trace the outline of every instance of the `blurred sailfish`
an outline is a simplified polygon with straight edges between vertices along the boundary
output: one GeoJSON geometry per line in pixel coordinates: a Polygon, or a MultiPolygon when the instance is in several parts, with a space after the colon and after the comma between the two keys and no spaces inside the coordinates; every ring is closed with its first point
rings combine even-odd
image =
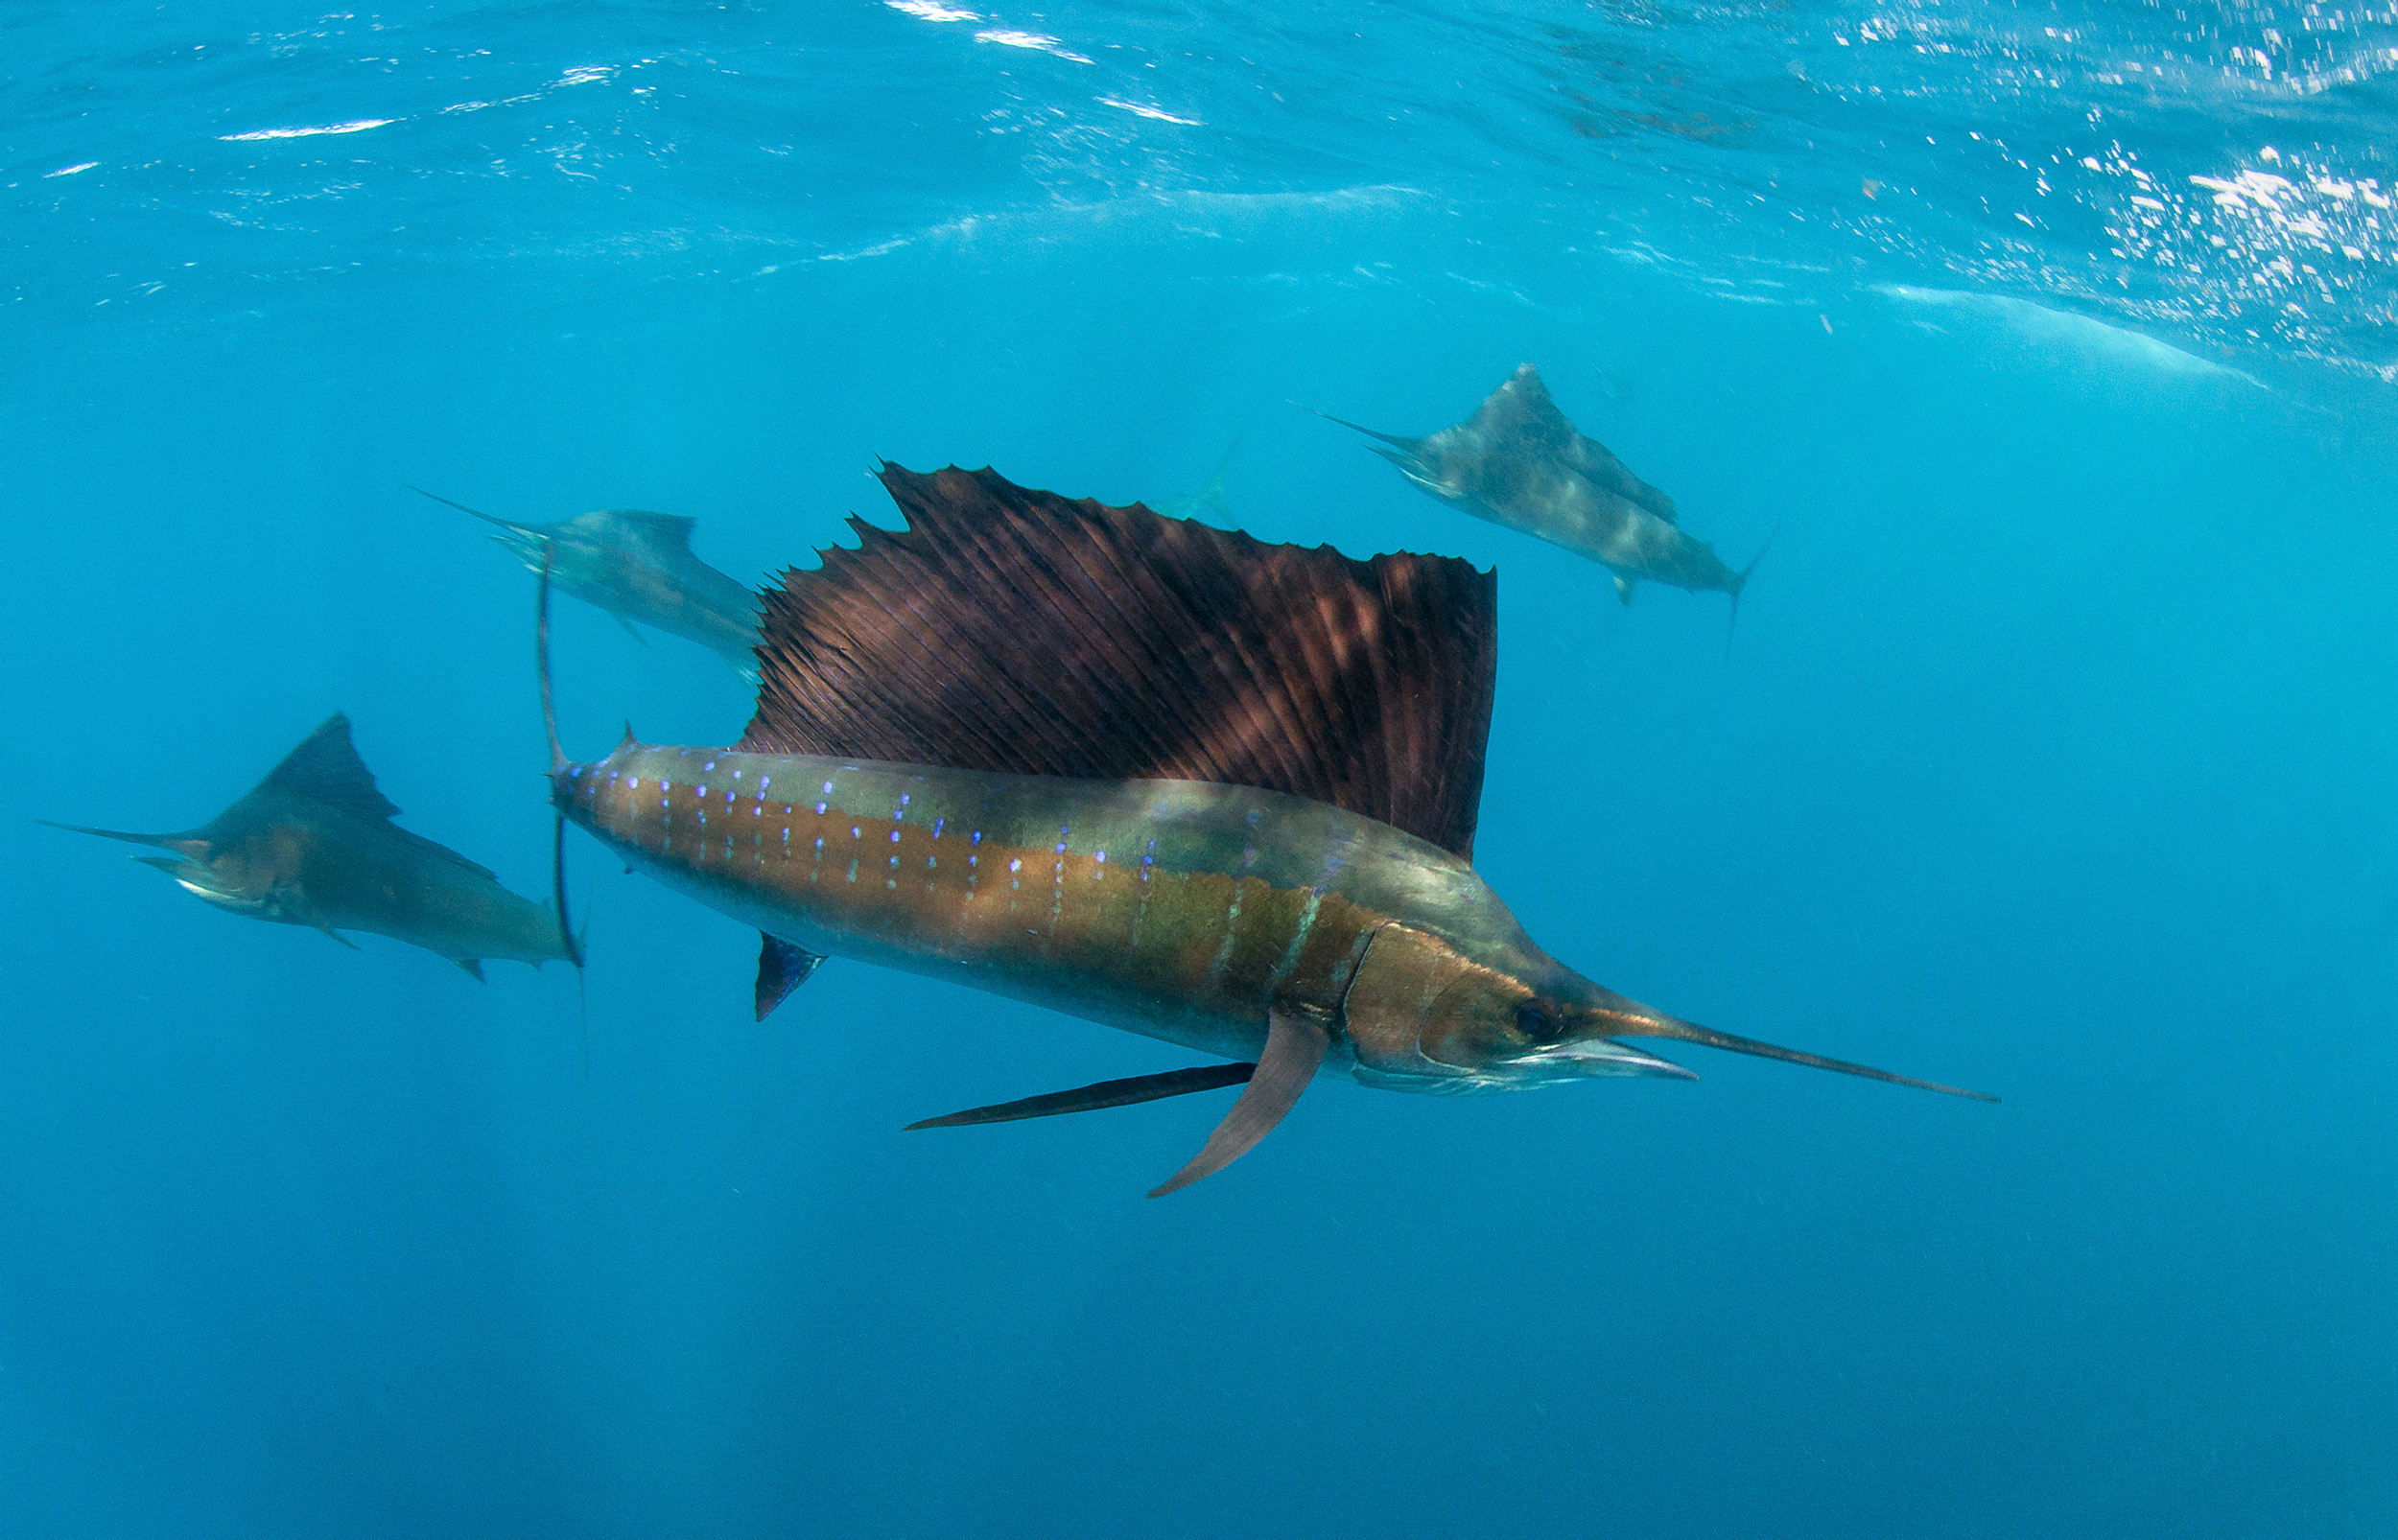
{"type": "Polygon", "coordinates": [[[1229,520],[1231,513],[1226,488],[1230,470],[1240,442],[1236,437],[1220,458],[1208,483],[1199,490],[1146,502],[1146,505],[1164,517],[1180,520],[1187,519],[1229,520]]]}
{"type": "Polygon", "coordinates": [[[500,527],[494,539],[513,551],[537,574],[549,559],[554,587],[612,615],[639,641],[635,621],[714,649],[738,670],[752,671],[758,611],[756,596],[738,581],[697,558],[691,548],[694,519],[633,509],[598,509],[556,524],[534,524],[501,519],[411,486],[422,495],[500,527]]]}
{"type": "Polygon", "coordinates": [[[829,955],[854,958],[1025,1001],[1229,1060],[971,1109],[916,1127],[995,1122],[1119,1106],[1240,1084],[1246,1088],[1203,1149],[1153,1197],[1215,1172],[1257,1143],[1320,1074],[1396,1090],[1461,1095],[1624,1075],[1692,1077],[1622,1039],[1671,1038],[1943,1091],[1946,1087],[1720,1033],[1653,1010],[1595,984],[1540,950],[1470,865],[1496,668],[1496,577],[1452,558],[1396,553],[1366,561],[1016,486],[988,470],[918,474],[885,464],[880,477],[909,524],[898,533],[852,520],[858,541],[766,590],[757,712],[733,748],[645,746],[629,734],[605,759],[571,763],[552,742],[552,804],[634,868],[763,932],[754,1003],[761,1019],[829,955]]]}
{"type": "Polygon", "coordinates": [[[1426,494],[1489,521],[1534,535],[1596,561],[1610,570],[1622,602],[1631,603],[1637,583],[1646,580],[1693,592],[1724,591],[1735,608],[1751,569],[1730,570],[1709,545],[1681,529],[1673,499],[1637,477],[1608,448],[1583,435],[1555,405],[1533,364],[1527,362],[1488,396],[1473,417],[1419,439],[1392,435],[1325,413],[1321,415],[1394,447],[1374,449],[1426,494]]]}
{"type": "Polygon", "coordinates": [[[60,824],[52,827],[157,848],[171,854],[140,858],[213,907],[245,917],[313,927],[346,946],[345,929],[378,933],[437,953],[481,980],[482,959],[580,962],[579,951],[555,911],[505,889],[493,873],[453,851],[391,823],[400,810],[381,794],[353,744],[348,718],[337,712],[298,745],[249,792],[201,827],[176,833],[150,834],[60,824]]]}

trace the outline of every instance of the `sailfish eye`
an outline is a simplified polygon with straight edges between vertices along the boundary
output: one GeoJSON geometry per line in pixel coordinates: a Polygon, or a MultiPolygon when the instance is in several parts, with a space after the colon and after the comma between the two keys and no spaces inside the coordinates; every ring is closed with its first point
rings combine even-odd
{"type": "Polygon", "coordinates": [[[1518,1008],[1516,1017],[1516,1028],[1524,1037],[1537,1043],[1545,1043],[1555,1040],[1563,1033],[1563,1022],[1556,1015],[1536,1002],[1527,1002],[1518,1008]]]}

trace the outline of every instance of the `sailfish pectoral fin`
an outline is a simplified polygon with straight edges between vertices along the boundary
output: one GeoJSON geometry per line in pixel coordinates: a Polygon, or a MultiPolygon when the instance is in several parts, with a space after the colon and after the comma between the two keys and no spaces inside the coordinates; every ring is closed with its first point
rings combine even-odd
{"type": "Polygon", "coordinates": [[[1326,1024],[1313,1016],[1277,1009],[1270,1013],[1267,1041],[1255,1071],[1238,1101],[1213,1132],[1201,1152],[1168,1180],[1149,1193],[1150,1198],[1164,1197],[1210,1176],[1240,1157],[1270,1132],[1295,1104],[1322,1063],[1330,1044],[1326,1024]]]}
{"type": "Polygon", "coordinates": [[[1258,1066],[1248,1062],[1202,1066],[1098,1083],[1070,1090],[973,1108],[906,1125],[905,1131],[1013,1121],[1118,1107],[1207,1090],[1249,1081],[1258,1066]]]}

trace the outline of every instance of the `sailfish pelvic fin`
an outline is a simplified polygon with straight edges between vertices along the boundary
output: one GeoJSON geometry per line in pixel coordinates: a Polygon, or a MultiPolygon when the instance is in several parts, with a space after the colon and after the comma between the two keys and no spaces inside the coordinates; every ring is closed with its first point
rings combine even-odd
{"type": "MultiPolygon", "coordinates": [[[[555,799],[558,773],[568,765],[555,722],[550,651],[550,602],[555,557],[555,543],[545,538],[537,586],[536,621],[536,662],[541,708],[548,745],[552,758],[549,770],[555,799]]],[[[566,889],[564,809],[560,804],[553,813],[553,844],[552,860],[553,902],[563,955],[580,973],[586,961],[581,940],[571,924],[566,889]]]]}
{"type": "Polygon", "coordinates": [[[906,1125],[905,1131],[975,1125],[1035,1118],[1132,1105],[1244,1083],[1250,1080],[1258,1066],[1249,1062],[1201,1066],[1103,1082],[1074,1089],[972,1108],[906,1125]]]}

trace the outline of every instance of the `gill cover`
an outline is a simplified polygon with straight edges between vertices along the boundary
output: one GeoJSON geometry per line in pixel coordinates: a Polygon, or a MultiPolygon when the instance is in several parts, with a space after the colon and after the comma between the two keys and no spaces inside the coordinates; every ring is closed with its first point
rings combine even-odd
{"type": "Polygon", "coordinates": [[[1668,1019],[1548,963],[1578,997],[1570,1004],[1516,974],[1476,962],[1448,941],[1426,930],[1393,922],[1375,932],[1349,990],[1343,1010],[1358,1080],[1366,1084],[1430,1094],[1473,1094],[1605,1075],[1654,1075],[1693,1079],[1688,1071],[1615,1040],[1604,1028],[1637,1030],[1651,1020],[1668,1019]]]}

